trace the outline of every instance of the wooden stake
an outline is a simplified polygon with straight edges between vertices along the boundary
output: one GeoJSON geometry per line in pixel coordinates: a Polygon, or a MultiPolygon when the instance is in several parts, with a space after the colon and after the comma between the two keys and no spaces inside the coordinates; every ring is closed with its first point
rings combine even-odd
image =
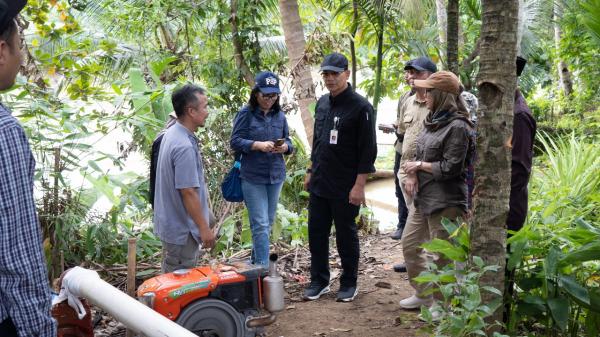
{"type": "MultiPolygon", "coordinates": [[[[135,298],[136,284],[136,243],[137,239],[134,237],[128,239],[128,255],[127,260],[128,264],[127,269],[127,291],[128,295],[135,298]]],[[[126,335],[128,337],[133,337],[135,333],[131,330],[127,328],[126,335]]]]}

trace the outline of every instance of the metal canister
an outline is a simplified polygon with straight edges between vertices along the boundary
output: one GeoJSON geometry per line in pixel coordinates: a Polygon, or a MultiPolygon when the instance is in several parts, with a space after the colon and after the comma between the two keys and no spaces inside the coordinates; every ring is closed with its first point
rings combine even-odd
{"type": "Polygon", "coordinates": [[[265,307],[268,311],[274,313],[283,311],[285,309],[284,296],[284,291],[283,278],[279,274],[277,268],[277,261],[278,257],[277,254],[271,254],[269,258],[269,275],[263,278],[263,299],[265,307]]]}

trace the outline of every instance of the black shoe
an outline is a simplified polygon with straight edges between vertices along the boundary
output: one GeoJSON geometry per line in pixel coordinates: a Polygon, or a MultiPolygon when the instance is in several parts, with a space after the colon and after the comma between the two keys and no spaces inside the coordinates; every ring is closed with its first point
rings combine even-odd
{"type": "Polygon", "coordinates": [[[330,292],[330,288],[328,284],[326,285],[315,284],[311,283],[306,289],[305,287],[303,298],[305,300],[315,300],[321,297],[322,295],[330,292]]]}
{"type": "Polygon", "coordinates": [[[402,237],[402,230],[396,230],[390,235],[391,239],[396,240],[400,240],[402,237]]]}
{"type": "Polygon", "coordinates": [[[405,272],[407,271],[406,266],[404,263],[397,263],[399,264],[394,264],[393,269],[396,272],[405,272]]]}
{"type": "Polygon", "coordinates": [[[354,286],[355,287],[341,286],[338,292],[337,297],[337,301],[340,302],[349,302],[353,301],[356,296],[358,292],[358,287],[354,286]]]}

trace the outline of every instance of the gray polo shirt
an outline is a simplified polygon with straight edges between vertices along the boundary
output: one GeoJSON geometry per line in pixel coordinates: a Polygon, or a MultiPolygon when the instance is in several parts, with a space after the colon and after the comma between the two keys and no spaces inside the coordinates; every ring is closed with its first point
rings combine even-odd
{"type": "Polygon", "coordinates": [[[157,164],[154,204],[154,232],[162,241],[173,244],[184,245],[189,233],[200,243],[200,235],[198,227],[186,211],[179,189],[195,188],[198,193],[200,201],[200,209],[208,225],[209,218],[208,197],[205,183],[202,160],[198,145],[198,140],[191,131],[178,122],[167,130],[161,144],[157,164]]]}

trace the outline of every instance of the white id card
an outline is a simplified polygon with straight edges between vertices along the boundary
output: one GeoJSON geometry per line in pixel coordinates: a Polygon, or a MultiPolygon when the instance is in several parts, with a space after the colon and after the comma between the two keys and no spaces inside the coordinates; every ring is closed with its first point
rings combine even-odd
{"type": "Polygon", "coordinates": [[[338,130],[333,129],[333,130],[330,131],[330,144],[337,144],[338,138],[338,130]]]}

